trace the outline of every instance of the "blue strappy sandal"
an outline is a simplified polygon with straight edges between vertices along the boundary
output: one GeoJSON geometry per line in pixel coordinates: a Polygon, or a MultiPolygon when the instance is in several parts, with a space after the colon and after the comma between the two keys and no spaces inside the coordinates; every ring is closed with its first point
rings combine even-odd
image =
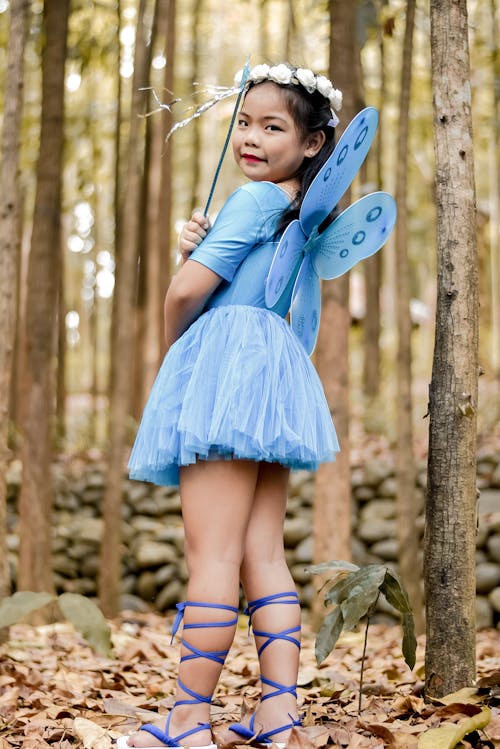
{"type": "MultiPolygon", "coordinates": [[[[152,724],[145,724],[139,730],[145,731],[161,741],[165,746],[180,749],[186,745],[185,739],[194,734],[206,730],[210,730],[210,723],[199,723],[196,727],[172,737],[169,732],[169,726],[172,714],[176,706],[192,704],[211,703],[212,695],[204,696],[189,688],[178,678],[178,683],[182,690],[188,694],[192,699],[176,700],[168,715],[164,731],[152,724]]],[[[238,620],[238,608],[221,604],[187,601],[177,604],[177,613],[172,630],[172,641],[182,621],[186,606],[227,610],[235,613],[235,618],[228,621],[216,622],[205,622],[185,624],[184,630],[191,629],[234,626],[238,620]]],[[[180,662],[198,658],[205,658],[223,665],[229,650],[215,651],[204,651],[188,643],[183,637],[181,641],[184,647],[191,652],[181,657],[180,662]]],[[[128,743],[128,737],[124,736],[117,739],[116,745],[117,749],[133,749],[128,743]]],[[[194,748],[197,749],[217,749],[216,743],[194,748]]],[[[143,749],[160,749],[156,746],[143,749]]]]}
{"type": "MultiPolygon", "coordinates": [[[[275,742],[272,737],[284,731],[301,725],[301,719],[294,719],[290,716],[291,722],[266,732],[259,731],[255,726],[255,714],[252,714],[248,726],[238,723],[231,724],[229,729],[245,740],[259,746],[268,746],[273,745],[279,749],[285,749],[286,745],[284,742],[275,742]]],[[[259,609],[267,605],[282,604],[291,604],[300,605],[297,592],[287,592],[267,596],[248,603],[245,613],[249,615],[249,626],[251,626],[253,614],[259,609]]],[[[300,625],[295,627],[275,633],[254,629],[254,636],[266,638],[258,650],[258,656],[266,648],[277,640],[284,640],[300,648],[300,641],[291,635],[295,632],[300,631],[300,625]]],[[[275,689],[261,697],[261,702],[288,693],[297,698],[296,685],[288,686],[268,679],[261,675],[261,683],[275,689]]]]}

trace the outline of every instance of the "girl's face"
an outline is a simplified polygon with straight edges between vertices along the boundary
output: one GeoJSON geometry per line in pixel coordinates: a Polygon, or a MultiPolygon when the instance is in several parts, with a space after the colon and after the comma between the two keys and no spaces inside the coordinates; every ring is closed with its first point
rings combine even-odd
{"type": "Polygon", "coordinates": [[[313,157],[320,149],[324,140],[323,132],[312,134],[304,139],[298,131],[294,120],[287,107],[279,86],[271,82],[265,82],[250,89],[245,96],[243,107],[239,113],[232,140],[233,150],[236,162],[246,177],[254,181],[268,181],[279,184],[295,177],[305,157],[313,157]]]}

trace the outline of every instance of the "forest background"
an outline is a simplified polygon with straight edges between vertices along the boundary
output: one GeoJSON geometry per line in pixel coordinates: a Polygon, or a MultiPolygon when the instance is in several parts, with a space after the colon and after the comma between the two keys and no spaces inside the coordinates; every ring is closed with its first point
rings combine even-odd
{"type": "MultiPolygon", "coordinates": [[[[392,453],[397,467],[401,557],[399,565],[413,601],[421,595],[414,534],[416,459],[427,454],[429,389],[436,327],[439,251],[436,205],[440,204],[433,140],[436,115],[433,111],[432,53],[439,45],[432,37],[431,10],[425,3],[373,0],[328,3],[299,0],[240,0],[236,2],[154,0],[45,0],[0,0],[0,103],[3,114],[1,228],[15,225],[15,236],[2,230],[2,312],[14,298],[14,312],[0,332],[3,389],[1,470],[14,455],[22,461],[23,477],[19,506],[19,588],[50,591],[53,586],[49,544],[35,541],[50,537],[52,497],[50,466],[56,455],[106,455],[109,466],[103,512],[107,530],[101,565],[101,602],[106,613],[117,611],[119,589],[121,488],[127,454],[147,394],[162,357],[162,302],[169,278],[177,266],[176,234],[195,206],[204,206],[235,101],[224,101],[166,141],[167,131],[213,93],[213,86],[229,86],[249,53],[253,64],[285,60],[326,73],[345,94],[340,131],[364,105],[375,105],[381,114],[378,136],[352,189],[350,200],[380,187],[396,195],[399,212],[397,232],[383,250],[342,280],[323,284],[323,323],[315,357],[344,447],[338,463],[319,472],[316,487],[315,553],[318,560],[350,557],[350,449],[370,455],[383,449],[392,453]],[[9,182],[4,176],[20,141],[19,161],[9,182]],[[18,50],[7,50],[17,28],[18,50]],[[10,142],[6,125],[18,121],[10,142]]],[[[458,409],[470,422],[481,441],[497,443],[500,431],[499,109],[500,67],[497,2],[469,1],[457,4],[470,46],[471,65],[462,88],[471,91],[474,152],[466,166],[476,170],[477,216],[461,208],[470,202],[470,192],[455,193],[451,205],[467,221],[479,254],[455,256],[462,272],[473,280],[478,271],[479,304],[471,293],[472,315],[479,314],[479,345],[465,315],[460,365],[475,368],[477,348],[480,362],[479,397],[466,389],[458,409]]],[[[229,156],[225,161],[211,209],[212,220],[229,193],[241,182],[229,156]]],[[[460,498],[464,486],[470,508],[470,480],[450,461],[447,470],[460,498]]],[[[0,553],[2,593],[10,589],[7,555],[0,553]]],[[[451,420],[438,437],[447,446],[459,432],[451,420]]],[[[1,498],[0,534],[5,534],[5,497],[1,498]]],[[[446,375],[446,362],[434,361],[435,376],[446,375]]],[[[475,460],[462,454],[463,469],[472,473],[475,460]]],[[[458,498],[453,513],[461,516],[458,498]]]]}

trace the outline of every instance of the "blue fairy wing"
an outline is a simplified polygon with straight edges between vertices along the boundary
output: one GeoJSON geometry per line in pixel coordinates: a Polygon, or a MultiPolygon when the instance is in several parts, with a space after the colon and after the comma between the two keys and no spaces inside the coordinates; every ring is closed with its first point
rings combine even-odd
{"type": "Polygon", "coordinates": [[[312,264],[310,255],[306,255],[303,260],[293,289],[290,318],[292,328],[303,345],[309,355],[313,352],[318,334],[321,310],[321,295],[320,280],[312,264]]]}
{"type": "Polygon", "coordinates": [[[309,236],[315,226],[319,226],[333,210],[350,185],[363,162],[368,152],[378,125],[378,111],[372,107],[367,107],[356,115],[345,130],[333,152],[313,180],[304,197],[300,211],[300,221],[305,234],[309,236]]]}
{"type": "Polygon", "coordinates": [[[278,303],[287,288],[290,281],[297,271],[302,257],[302,251],[307,239],[302,230],[298,220],[294,220],[287,227],[281,238],[274,255],[265,285],[265,302],[267,307],[271,309],[278,303]]]}
{"type": "Polygon", "coordinates": [[[365,196],[347,208],[318,237],[311,251],[312,263],[317,274],[324,279],[333,279],[349,271],[356,263],[378,251],[386,241],[391,233],[395,224],[397,212],[396,204],[392,196],[384,192],[376,192],[365,196]]]}

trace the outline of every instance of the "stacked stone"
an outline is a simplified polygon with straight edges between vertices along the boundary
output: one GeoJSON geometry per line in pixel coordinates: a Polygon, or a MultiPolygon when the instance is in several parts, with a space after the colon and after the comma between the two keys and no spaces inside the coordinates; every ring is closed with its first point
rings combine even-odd
{"type": "MultiPolygon", "coordinates": [[[[133,482],[123,479],[123,533],[122,604],[124,608],[167,610],[183,599],[187,574],[183,553],[183,530],[178,491],[174,489],[133,482]]],[[[96,596],[100,546],[103,537],[102,502],[104,493],[105,465],[98,461],[74,460],[54,465],[55,500],[53,533],[54,571],[58,592],[68,591],[96,596]]],[[[371,459],[361,466],[354,466],[352,473],[353,542],[352,547],[353,560],[357,565],[386,564],[397,569],[396,512],[396,486],[393,469],[386,461],[371,459]]],[[[478,510],[477,559],[477,609],[479,626],[500,626],[500,452],[484,451],[478,457],[478,486],[481,491],[478,510]]],[[[316,593],[315,581],[305,569],[311,563],[313,546],[312,527],[314,476],[307,472],[295,472],[291,477],[285,531],[286,554],[304,606],[309,606],[316,593]]],[[[8,547],[14,588],[16,577],[18,541],[16,507],[21,475],[19,462],[12,462],[8,475],[8,547]]],[[[415,497],[420,511],[415,533],[423,534],[423,513],[426,473],[426,465],[419,466],[415,497]]],[[[380,608],[391,612],[381,601],[380,608]]]]}

